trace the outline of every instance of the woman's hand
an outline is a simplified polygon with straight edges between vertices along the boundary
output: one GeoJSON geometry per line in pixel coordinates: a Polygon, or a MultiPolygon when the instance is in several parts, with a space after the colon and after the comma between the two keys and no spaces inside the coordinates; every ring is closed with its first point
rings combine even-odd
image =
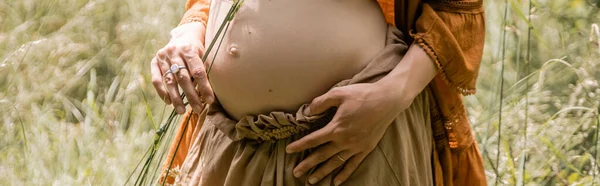
{"type": "Polygon", "coordinates": [[[309,183],[315,184],[346,162],[345,166],[334,179],[334,184],[338,185],[344,182],[365,158],[376,146],[393,120],[412,103],[412,98],[408,99],[396,87],[380,82],[375,83],[357,84],[334,88],[325,94],[314,99],[310,105],[308,115],[313,115],[321,113],[332,107],[338,107],[335,116],[326,126],[288,145],[286,149],[288,153],[300,152],[312,148],[319,147],[296,166],[293,172],[295,177],[299,177],[320,163],[327,161],[309,176],[309,183]]]}
{"type": "Polygon", "coordinates": [[[182,99],[180,95],[178,86],[180,86],[187,97],[192,108],[198,113],[201,109],[202,102],[211,103],[214,101],[214,95],[208,79],[204,64],[200,58],[204,53],[204,36],[206,28],[203,23],[194,22],[182,25],[176,28],[171,31],[171,38],[168,44],[157,52],[156,56],[151,60],[151,68],[152,82],[158,94],[166,104],[173,104],[178,114],[183,114],[186,110],[182,99]],[[170,73],[169,69],[172,65],[185,66],[185,69],[181,69],[176,73],[170,73]]]}
{"type": "Polygon", "coordinates": [[[299,152],[312,148],[319,147],[295,167],[293,172],[295,177],[299,177],[322,162],[327,161],[309,176],[309,181],[312,185],[325,177],[338,167],[346,163],[344,167],[334,179],[334,184],[339,185],[348,179],[348,178],[365,158],[376,146],[383,136],[390,123],[402,112],[409,107],[415,97],[422,91],[438,72],[433,59],[417,44],[413,44],[402,59],[390,73],[375,83],[349,85],[344,87],[335,88],[323,95],[314,99],[310,105],[310,113],[304,114],[313,115],[321,113],[332,107],[338,107],[337,111],[332,120],[324,127],[288,145],[286,150],[288,153],[299,152]]]}

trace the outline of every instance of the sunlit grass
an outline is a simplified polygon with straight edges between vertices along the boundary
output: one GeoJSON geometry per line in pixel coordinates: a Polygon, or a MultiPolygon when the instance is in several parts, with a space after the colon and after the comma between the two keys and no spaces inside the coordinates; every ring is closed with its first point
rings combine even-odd
{"type": "Polygon", "coordinates": [[[109,0],[87,1],[78,0],[32,1],[0,1],[0,90],[0,139],[0,185],[35,185],[46,184],[69,185],[121,185],[141,157],[154,136],[152,121],[163,122],[165,108],[155,96],[148,77],[148,62],[156,50],[167,42],[169,27],[175,26],[183,8],[180,1],[119,1],[109,0]],[[143,97],[143,92],[150,97],[147,102],[143,97]]]}
{"type": "MultiPolygon", "coordinates": [[[[168,42],[169,32],[178,22],[183,12],[183,0],[150,0],[144,1],[122,0],[0,0],[0,130],[0,185],[122,185],[152,143],[157,129],[168,117],[171,108],[166,106],[156,97],[149,78],[149,62],[156,51],[168,42]]],[[[588,0],[547,0],[533,1],[533,10],[529,9],[529,1],[510,0],[506,26],[502,27],[504,1],[487,0],[486,4],[487,26],[486,46],[478,83],[478,93],[465,99],[477,139],[482,148],[489,184],[496,183],[496,168],[500,185],[515,185],[521,181],[528,185],[589,185],[594,177],[599,182],[597,157],[598,127],[600,100],[600,32],[595,24],[599,24],[600,10],[588,0]],[[502,41],[502,31],[506,31],[504,90],[502,109],[502,124],[498,124],[502,41]],[[499,144],[497,133],[501,126],[503,133],[499,144]],[[529,24],[533,28],[529,37],[527,31],[529,24]]]]}

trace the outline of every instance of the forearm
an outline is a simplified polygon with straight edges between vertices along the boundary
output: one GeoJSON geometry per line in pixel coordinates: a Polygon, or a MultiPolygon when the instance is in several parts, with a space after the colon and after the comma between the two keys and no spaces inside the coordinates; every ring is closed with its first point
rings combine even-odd
{"type": "Polygon", "coordinates": [[[421,93],[423,89],[427,86],[438,73],[439,71],[435,65],[434,61],[431,58],[418,44],[412,44],[405,55],[395,68],[386,76],[377,82],[379,84],[386,87],[391,92],[403,98],[403,101],[412,101],[415,97],[421,93]]]}

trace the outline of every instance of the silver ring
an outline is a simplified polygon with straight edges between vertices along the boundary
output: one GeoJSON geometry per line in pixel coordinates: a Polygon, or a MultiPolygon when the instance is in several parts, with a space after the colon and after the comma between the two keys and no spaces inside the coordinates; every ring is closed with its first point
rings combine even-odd
{"type": "Polygon", "coordinates": [[[347,161],[338,154],[340,153],[336,154],[337,158],[343,162],[347,161]]]}
{"type": "Polygon", "coordinates": [[[186,67],[184,66],[180,66],[176,64],[172,64],[170,67],[170,69],[166,72],[165,72],[164,76],[165,76],[170,73],[174,73],[175,74],[179,72],[181,68],[182,69],[186,69],[186,67]]]}

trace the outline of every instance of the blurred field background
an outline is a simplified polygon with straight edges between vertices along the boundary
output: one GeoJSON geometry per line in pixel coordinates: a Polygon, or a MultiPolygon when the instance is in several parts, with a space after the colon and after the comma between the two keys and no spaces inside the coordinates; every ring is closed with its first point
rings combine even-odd
{"type": "MultiPolygon", "coordinates": [[[[122,185],[154,138],[154,132],[172,108],[166,107],[156,96],[149,79],[149,62],[155,52],[168,41],[170,29],[176,26],[184,10],[184,0],[0,0],[0,185],[122,185]]],[[[600,0],[535,0],[529,10],[529,1],[513,0],[501,1],[486,0],[487,32],[485,53],[481,68],[477,95],[465,98],[476,136],[483,154],[489,185],[592,185],[600,182],[598,159],[598,133],[600,101],[600,32],[595,24],[600,24],[600,0]],[[528,25],[534,28],[528,34],[528,25]]]]}

